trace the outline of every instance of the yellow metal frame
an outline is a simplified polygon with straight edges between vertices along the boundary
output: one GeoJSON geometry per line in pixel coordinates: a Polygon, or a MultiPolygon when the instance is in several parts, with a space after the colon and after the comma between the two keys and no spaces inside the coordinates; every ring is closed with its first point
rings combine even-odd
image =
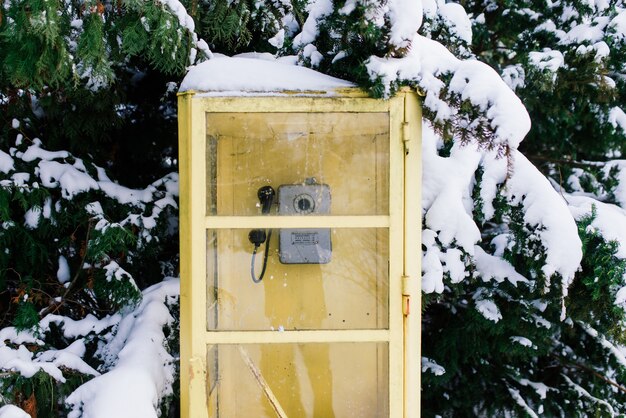
{"type": "Polygon", "coordinates": [[[405,88],[389,100],[371,99],[358,89],[340,89],[332,97],[316,94],[285,94],[257,97],[223,97],[186,92],[179,94],[179,156],[180,172],[181,312],[180,331],[181,353],[181,417],[207,418],[206,357],[208,344],[279,343],[298,342],[389,342],[389,405],[390,417],[414,418],[420,415],[421,256],[420,218],[421,210],[421,108],[416,92],[405,88]],[[206,125],[205,116],[207,112],[316,112],[390,112],[390,159],[389,216],[326,216],[310,217],[262,216],[206,216],[206,125]],[[206,229],[260,228],[337,228],[380,227],[389,228],[390,277],[389,292],[389,330],[328,330],[275,332],[271,331],[207,331],[206,258],[206,229]]]}

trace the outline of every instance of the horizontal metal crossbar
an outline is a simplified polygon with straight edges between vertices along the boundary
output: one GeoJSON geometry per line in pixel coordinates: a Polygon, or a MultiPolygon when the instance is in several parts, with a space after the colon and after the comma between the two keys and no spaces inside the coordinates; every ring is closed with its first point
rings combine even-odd
{"type": "Polygon", "coordinates": [[[208,229],[239,229],[262,228],[386,228],[390,226],[390,217],[384,215],[380,216],[209,216],[205,218],[205,227],[208,229]]]}
{"type": "Polygon", "coordinates": [[[314,331],[309,330],[305,331],[210,331],[205,334],[206,345],[221,344],[256,344],[279,343],[347,343],[356,342],[360,343],[369,342],[386,342],[390,341],[390,334],[389,330],[316,330],[314,331]]]}

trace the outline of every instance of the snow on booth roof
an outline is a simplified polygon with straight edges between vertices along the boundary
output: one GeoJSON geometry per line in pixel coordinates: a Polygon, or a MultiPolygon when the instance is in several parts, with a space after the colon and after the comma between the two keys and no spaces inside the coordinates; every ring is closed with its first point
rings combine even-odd
{"type": "Polygon", "coordinates": [[[243,54],[235,57],[217,56],[213,58],[190,68],[180,87],[181,92],[190,91],[225,94],[229,96],[236,96],[274,93],[284,91],[308,92],[312,91],[332,93],[334,89],[356,87],[353,83],[326,75],[305,67],[295,65],[297,57],[288,57],[275,59],[269,54],[243,54]]]}

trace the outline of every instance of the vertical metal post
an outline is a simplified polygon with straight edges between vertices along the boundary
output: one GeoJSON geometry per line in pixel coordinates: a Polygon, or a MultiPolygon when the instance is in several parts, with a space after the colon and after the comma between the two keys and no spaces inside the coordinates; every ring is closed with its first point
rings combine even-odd
{"type": "Polygon", "coordinates": [[[180,333],[181,349],[180,369],[181,377],[181,417],[203,418],[207,416],[206,399],[206,347],[203,336],[206,331],[206,287],[204,258],[206,253],[206,230],[197,226],[203,224],[206,204],[205,169],[206,162],[204,113],[202,107],[194,104],[194,92],[187,92],[179,95],[179,127],[180,221],[181,309],[180,333]]]}
{"type": "Polygon", "coordinates": [[[403,292],[404,296],[405,360],[405,418],[418,418],[420,414],[421,374],[421,173],[421,122],[422,118],[421,109],[416,92],[405,92],[404,126],[403,130],[405,149],[404,180],[404,274],[403,292]]]}

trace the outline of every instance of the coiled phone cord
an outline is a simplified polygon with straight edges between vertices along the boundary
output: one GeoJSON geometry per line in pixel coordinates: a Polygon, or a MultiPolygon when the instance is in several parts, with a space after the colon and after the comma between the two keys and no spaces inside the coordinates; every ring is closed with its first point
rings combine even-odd
{"type": "Polygon", "coordinates": [[[260,283],[265,275],[269,253],[269,246],[271,239],[272,234],[272,230],[270,228],[267,234],[267,238],[265,241],[265,245],[263,263],[262,269],[260,274],[258,278],[256,277],[255,272],[255,262],[257,251],[260,245],[255,245],[252,255],[251,260],[251,265],[250,270],[251,278],[254,283],[260,283]]]}

